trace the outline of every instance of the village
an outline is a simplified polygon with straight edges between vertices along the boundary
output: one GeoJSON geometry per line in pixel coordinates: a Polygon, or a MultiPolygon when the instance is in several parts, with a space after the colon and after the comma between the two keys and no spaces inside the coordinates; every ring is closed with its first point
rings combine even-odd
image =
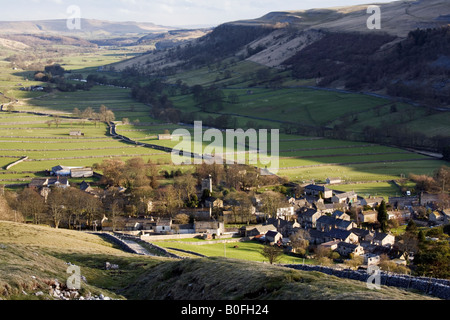
{"type": "MultiPolygon", "coordinates": [[[[103,218],[92,221],[90,228],[94,231],[113,233],[119,236],[131,236],[149,243],[158,240],[199,238],[207,240],[222,239],[236,239],[240,241],[254,241],[282,249],[284,253],[308,258],[317,257],[324,254],[335,262],[341,262],[359,257],[359,268],[366,268],[387,259],[394,266],[405,267],[414,261],[415,245],[408,244],[408,239],[398,238],[391,231],[383,229],[383,224],[398,227],[410,225],[428,227],[450,224],[450,210],[438,205],[439,195],[423,193],[415,196],[408,193],[401,197],[390,197],[388,202],[382,197],[371,196],[363,197],[354,192],[343,192],[338,190],[342,180],[338,178],[328,178],[325,184],[290,185],[298,192],[293,196],[284,196],[281,202],[277,202],[268,210],[268,197],[264,197],[264,193],[251,195],[251,204],[213,196],[214,186],[211,175],[196,186],[198,206],[178,208],[171,216],[158,214],[158,208],[165,204],[161,200],[147,199],[144,204],[146,214],[134,215],[115,215],[103,214],[103,218]],[[380,206],[385,206],[386,222],[380,221],[380,206]],[[248,215],[240,214],[244,205],[248,215]],[[428,213],[424,219],[423,211],[428,213]]],[[[49,174],[49,177],[33,179],[29,187],[39,191],[41,196],[47,198],[53,187],[70,188],[69,178],[88,178],[98,174],[91,168],[55,166],[49,174]]],[[[95,197],[103,197],[88,183],[84,181],[76,187],[85,193],[95,197]]],[[[123,197],[128,197],[126,188],[118,188],[118,194],[123,197]]],[[[83,222],[73,222],[79,224],[73,227],[81,229],[83,222]]]]}

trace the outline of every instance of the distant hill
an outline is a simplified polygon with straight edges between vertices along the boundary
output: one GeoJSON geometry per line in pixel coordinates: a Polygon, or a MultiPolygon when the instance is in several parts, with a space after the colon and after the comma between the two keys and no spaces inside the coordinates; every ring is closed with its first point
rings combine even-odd
{"type": "Polygon", "coordinates": [[[67,26],[67,20],[63,19],[58,20],[24,21],[0,22],[0,34],[53,34],[79,36],[89,36],[93,37],[108,36],[114,36],[130,34],[138,34],[159,33],[166,32],[170,30],[175,30],[177,28],[161,26],[151,23],[129,22],[116,22],[87,19],[81,19],[81,29],[77,30],[70,30],[67,26]]]}

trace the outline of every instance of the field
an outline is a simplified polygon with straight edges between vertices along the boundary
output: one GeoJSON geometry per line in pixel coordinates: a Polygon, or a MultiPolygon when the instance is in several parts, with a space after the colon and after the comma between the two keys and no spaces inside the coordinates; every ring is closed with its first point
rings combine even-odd
{"type": "Polygon", "coordinates": [[[19,113],[2,113],[0,121],[0,165],[4,167],[25,156],[29,159],[15,166],[8,171],[1,171],[0,184],[12,184],[16,182],[28,182],[33,178],[41,175],[40,171],[49,170],[56,165],[77,166],[91,166],[96,163],[100,163],[103,159],[118,158],[125,160],[134,157],[141,157],[146,160],[150,159],[156,163],[171,163],[169,154],[156,150],[129,144],[116,139],[110,136],[106,124],[89,121],[70,120],[64,119],[58,125],[54,123],[49,124],[45,123],[55,118],[44,116],[29,116],[19,113]],[[84,137],[72,137],[68,133],[79,130],[84,133],[84,137]]]}
{"type": "MultiPolygon", "coordinates": [[[[246,242],[207,244],[202,244],[201,241],[196,245],[186,243],[186,241],[154,241],[155,245],[162,247],[182,256],[187,254],[173,249],[180,249],[197,253],[210,257],[224,257],[232,259],[246,260],[248,261],[269,262],[260,253],[264,245],[252,241],[246,242]]],[[[308,260],[306,260],[293,256],[287,255],[283,255],[278,263],[283,263],[287,264],[294,263],[312,263],[308,260]]],[[[188,241],[194,241],[192,238],[188,241]]]]}
{"type": "MultiPolygon", "coordinates": [[[[343,140],[317,138],[286,133],[286,127],[317,125],[331,128],[335,125],[350,121],[349,130],[362,133],[366,124],[379,124],[385,121],[395,124],[407,122],[410,128],[427,127],[430,133],[443,133],[446,127],[445,116],[426,115],[426,110],[403,103],[395,103],[397,112],[391,112],[392,102],[386,99],[362,94],[352,94],[339,91],[319,90],[301,86],[307,84],[293,81],[286,73],[281,73],[284,88],[269,88],[263,85],[255,85],[254,73],[265,68],[252,62],[227,60],[220,66],[206,67],[169,77],[168,81],[174,83],[181,80],[191,86],[197,84],[208,86],[215,84],[223,85],[225,98],[234,93],[239,98],[237,103],[224,102],[223,110],[207,110],[203,112],[195,105],[192,94],[170,96],[175,106],[184,112],[195,112],[199,118],[208,117],[217,118],[221,113],[235,118],[238,127],[248,128],[249,122],[257,129],[280,128],[281,132],[279,143],[279,159],[269,164],[278,174],[294,182],[324,182],[327,177],[340,177],[348,183],[365,183],[365,187],[357,188],[360,192],[371,194],[395,195],[399,191],[397,187],[387,186],[388,181],[406,177],[411,173],[430,174],[446,162],[393,147],[343,140]],[[430,126],[426,119],[432,119],[439,126],[430,126]]],[[[56,165],[89,166],[109,158],[127,159],[136,156],[159,163],[161,171],[178,169],[191,170],[192,166],[174,167],[171,154],[115,140],[111,137],[105,124],[73,118],[62,118],[57,126],[51,114],[72,117],[75,107],[82,111],[89,107],[97,112],[102,104],[114,112],[118,133],[137,142],[172,148],[179,145],[178,141],[159,140],[156,135],[182,128],[193,134],[193,127],[163,123],[150,117],[150,107],[131,99],[131,89],[96,85],[89,91],[41,93],[20,91],[19,87],[42,84],[34,81],[32,73],[19,70],[12,70],[7,62],[1,62],[0,67],[0,88],[2,103],[7,103],[14,99],[19,99],[14,105],[15,111],[49,114],[39,116],[27,113],[0,113],[0,166],[4,167],[24,156],[28,156],[29,160],[15,166],[9,171],[2,170],[0,178],[0,184],[25,183],[56,165]],[[82,138],[72,138],[68,135],[71,130],[80,130],[86,135],[82,138]]],[[[68,55],[60,58],[60,62],[66,69],[84,76],[97,72],[98,67],[120,61],[135,54],[135,48],[106,48],[68,55]]],[[[218,154],[233,151],[216,143],[202,141],[197,147],[201,150],[218,154]]],[[[262,154],[258,162],[249,163],[261,167],[266,167],[262,154]]],[[[6,57],[12,53],[0,49],[0,56],[6,57]]],[[[99,72],[108,77],[118,76],[111,73],[99,72]]],[[[272,146],[267,142],[269,157],[272,146]]],[[[192,142],[191,151],[197,150],[192,142]]]]}

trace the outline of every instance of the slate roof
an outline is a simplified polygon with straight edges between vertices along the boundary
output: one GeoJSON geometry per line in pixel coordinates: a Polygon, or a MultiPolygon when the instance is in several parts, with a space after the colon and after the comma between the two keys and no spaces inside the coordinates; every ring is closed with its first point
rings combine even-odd
{"type": "Polygon", "coordinates": [[[337,239],[347,239],[350,235],[352,232],[350,231],[338,229],[333,229],[327,232],[326,231],[326,236],[330,238],[337,239]]]}
{"type": "Polygon", "coordinates": [[[322,192],[326,191],[330,191],[332,190],[324,186],[319,185],[315,185],[311,184],[307,186],[306,185],[305,189],[317,191],[322,191],[322,192]]]}

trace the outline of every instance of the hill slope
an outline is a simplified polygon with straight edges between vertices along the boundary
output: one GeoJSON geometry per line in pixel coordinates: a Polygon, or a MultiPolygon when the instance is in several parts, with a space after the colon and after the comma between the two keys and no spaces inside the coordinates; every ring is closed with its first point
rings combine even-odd
{"type": "Polygon", "coordinates": [[[292,300],[399,300],[429,299],[426,297],[403,291],[390,287],[386,287],[379,291],[372,291],[367,288],[365,283],[351,280],[345,280],[315,272],[301,272],[277,266],[245,261],[221,258],[211,258],[207,259],[191,259],[179,262],[168,262],[157,266],[139,278],[137,282],[125,289],[126,294],[142,300],[292,300]]]}
{"type": "Polygon", "coordinates": [[[218,258],[179,261],[170,259],[131,255],[118,250],[98,236],[67,230],[57,230],[44,227],[4,222],[0,222],[0,296],[4,298],[33,299],[37,291],[44,291],[42,299],[49,298],[47,292],[49,284],[56,279],[61,283],[65,282],[68,276],[66,272],[68,262],[80,266],[82,275],[86,277],[86,281],[82,285],[82,292],[102,293],[117,298],[136,300],[187,300],[274,299],[342,299],[428,299],[428,297],[391,288],[385,288],[377,293],[367,289],[364,283],[332,277],[323,274],[305,272],[257,263],[218,258]],[[121,266],[119,271],[105,270],[105,261],[121,266]]]}
{"type": "MultiPolygon", "coordinates": [[[[392,37],[391,41],[395,42],[406,38],[409,32],[416,29],[435,28],[450,25],[450,2],[443,0],[431,0],[429,1],[397,1],[385,4],[379,4],[381,12],[381,30],[371,30],[367,28],[367,21],[371,15],[366,12],[369,5],[364,5],[323,9],[315,9],[299,11],[279,12],[272,12],[258,19],[230,22],[216,28],[212,34],[201,39],[176,55],[169,55],[165,59],[161,57],[152,67],[160,69],[159,64],[166,63],[171,66],[175,63],[180,64],[195,57],[192,53],[193,47],[202,48],[203,55],[207,54],[206,50],[211,50],[210,58],[220,59],[231,54],[243,56],[247,59],[272,67],[280,66],[286,60],[310,45],[321,39],[327,33],[356,33],[383,35],[387,34],[392,37]],[[227,48],[218,55],[214,50],[216,45],[222,46],[227,48]],[[235,36],[236,42],[227,42],[227,33],[235,36]]],[[[132,61],[123,65],[118,65],[115,69],[121,69],[125,66],[142,63],[148,59],[152,60],[152,54],[132,61]]]]}

